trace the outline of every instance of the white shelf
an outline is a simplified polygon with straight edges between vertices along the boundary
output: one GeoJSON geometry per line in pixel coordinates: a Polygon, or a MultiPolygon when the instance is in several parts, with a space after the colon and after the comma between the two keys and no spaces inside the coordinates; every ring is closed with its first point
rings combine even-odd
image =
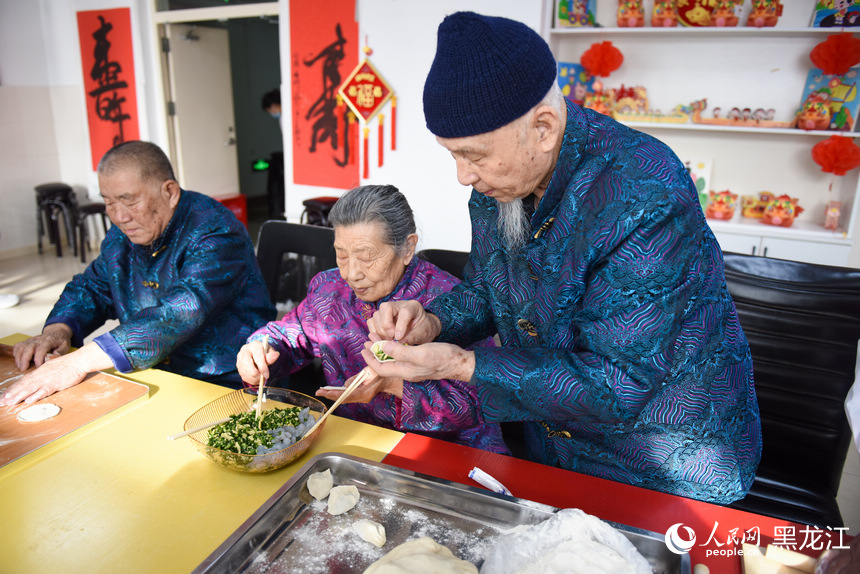
{"type": "Polygon", "coordinates": [[[693,36],[699,35],[709,36],[800,36],[836,34],[843,32],[860,33],[860,28],[819,28],[807,27],[795,28],[765,27],[761,28],[741,26],[733,27],[690,27],[678,26],[669,28],[659,27],[640,27],[636,28],[618,27],[555,27],[550,30],[550,35],[594,35],[622,33],[626,35],[693,36]]]}
{"type": "Polygon", "coordinates": [[[707,219],[708,224],[715,233],[730,233],[789,239],[801,239],[811,241],[846,245],[850,246],[854,242],[842,231],[832,231],[813,223],[802,221],[795,221],[791,227],[782,227],[765,224],[756,219],[740,217],[736,217],[729,221],[707,219]]]}
{"type": "Polygon", "coordinates": [[[623,124],[636,129],[661,129],[676,130],[709,131],[736,133],[775,134],[793,136],[810,136],[829,137],[833,135],[840,135],[855,138],[860,137],[860,132],[847,132],[820,130],[804,130],[793,128],[762,128],[742,126],[725,126],[689,123],[681,123],[683,124],[656,122],[628,121],[619,120],[623,124]]]}

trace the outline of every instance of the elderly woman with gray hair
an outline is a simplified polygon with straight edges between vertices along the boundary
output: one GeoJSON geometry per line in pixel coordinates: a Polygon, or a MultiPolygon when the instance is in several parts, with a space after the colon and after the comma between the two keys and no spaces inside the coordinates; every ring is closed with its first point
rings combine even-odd
{"type": "MultiPolygon", "coordinates": [[[[361,353],[369,336],[367,321],[382,302],[415,299],[427,304],[441,293],[449,291],[459,280],[432,264],[414,257],[417,239],[413,213],[405,198],[393,185],[368,185],[348,191],[335,204],[329,215],[335,234],[334,244],[338,268],[322,272],[311,280],[306,298],[280,320],[270,322],[252,335],[237,356],[237,368],[243,380],[250,385],[257,385],[261,377],[276,377],[296,372],[315,358],[321,359],[327,382],[333,386],[346,386],[366,365],[361,353]],[[263,353],[262,339],[268,335],[270,342],[268,354],[263,353]]],[[[484,422],[474,386],[458,380],[430,380],[404,385],[402,379],[376,377],[357,388],[338,409],[337,415],[405,432],[414,432],[498,453],[509,454],[498,425],[484,422]]],[[[335,400],[343,390],[320,389],[315,394],[335,400]]],[[[493,345],[488,339],[479,345],[493,345]]]]}

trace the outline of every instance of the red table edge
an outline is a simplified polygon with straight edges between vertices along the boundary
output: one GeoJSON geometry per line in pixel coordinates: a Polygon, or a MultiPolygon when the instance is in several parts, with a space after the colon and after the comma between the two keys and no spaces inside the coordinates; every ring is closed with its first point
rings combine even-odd
{"type": "MultiPolygon", "coordinates": [[[[678,524],[691,528],[696,533],[696,543],[690,550],[691,564],[705,564],[713,572],[723,574],[742,573],[741,558],[727,542],[733,533],[738,540],[747,532],[760,534],[759,544],[763,546],[773,542],[777,528],[794,528],[799,542],[802,529],[811,527],[801,524],[603,479],[411,433],[407,433],[381,462],[422,474],[471,486],[482,487],[467,476],[472,467],[479,467],[507,487],[515,497],[561,508],[578,508],[602,519],[663,534],[672,526],[678,524]]],[[[820,551],[794,548],[808,555],[817,555],[820,551]]],[[[845,535],[845,545],[851,538],[845,535]]],[[[757,543],[748,537],[747,542],[757,543]]]]}

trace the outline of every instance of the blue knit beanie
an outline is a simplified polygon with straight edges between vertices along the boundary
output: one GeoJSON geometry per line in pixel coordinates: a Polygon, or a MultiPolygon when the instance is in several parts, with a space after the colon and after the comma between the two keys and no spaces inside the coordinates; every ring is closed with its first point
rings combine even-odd
{"type": "Polygon", "coordinates": [[[557,69],[555,60],[547,44],[540,35],[523,23],[506,18],[485,16],[471,12],[458,12],[446,17],[439,26],[436,54],[424,87],[423,101],[426,124],[433,135],[448,138],[464,137],[490,132],[521,117],[542,100],[556,80],[557,69]]]}

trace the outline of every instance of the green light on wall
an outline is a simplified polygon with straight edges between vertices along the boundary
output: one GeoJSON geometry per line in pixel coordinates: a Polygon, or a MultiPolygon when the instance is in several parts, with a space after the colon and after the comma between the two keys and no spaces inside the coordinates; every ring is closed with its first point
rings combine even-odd
{"type": "Polygon", "coordinates": [[[259,159],[254,162],[252,169],[255,171],[267,171],[270,166],[269,162],[263,159],[259,159]]]}

